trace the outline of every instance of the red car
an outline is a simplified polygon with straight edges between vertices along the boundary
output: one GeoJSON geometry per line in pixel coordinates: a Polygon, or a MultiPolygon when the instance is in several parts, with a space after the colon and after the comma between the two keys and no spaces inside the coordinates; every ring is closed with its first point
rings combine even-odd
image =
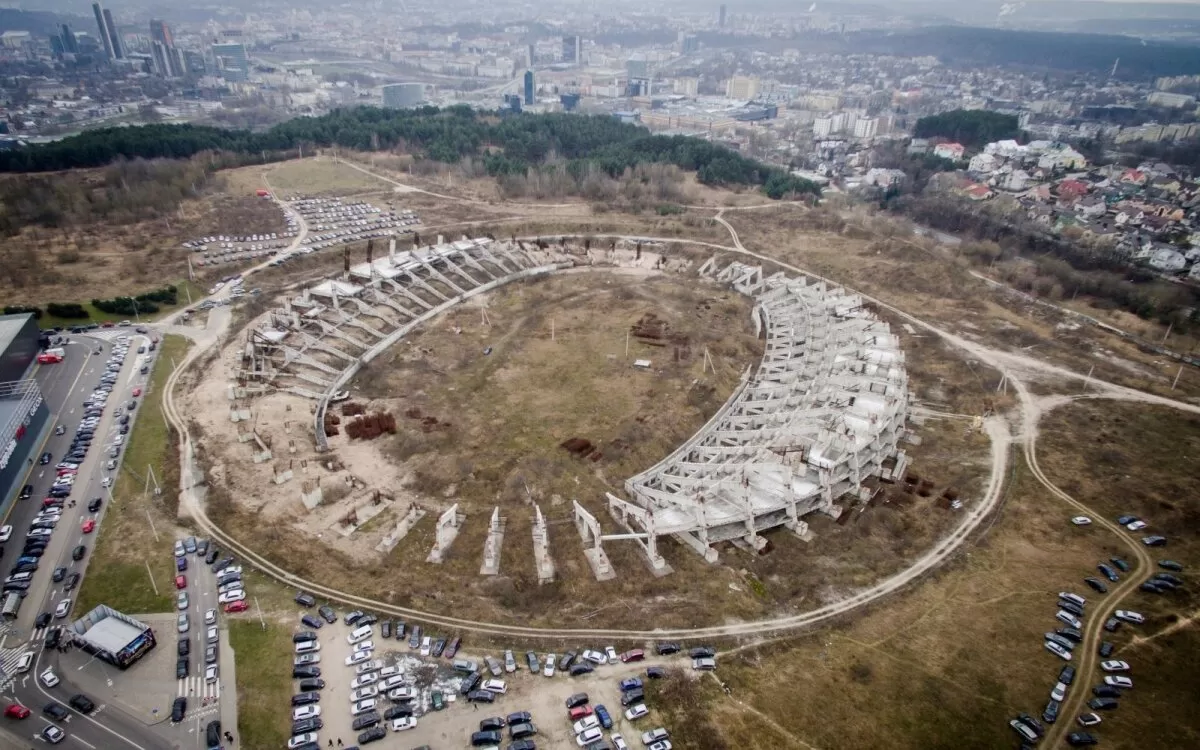
{"type": "Polygon", "coordinates": [[[638,661],[642,661],[645,655],[643,650],[639,649],[634,649],[620,654],[620,658],[623,663],[638,661]]]}
{"type": "Polygon", "coordinates": [[[246,600],[239,600],[226,604],[223,610],[227,613],[244,612],[250,607],[246,600]]]}
{"type": "Polygon", "coordinates": [[[30,715],[31,711],[26,707],[22,705],[13,703],[7,706],[4,713],[6,717],[18,719],[25,719],[30,715]]]}
{"type": "Polygon", "coordinates": [[[137,397],[141,395],[142,391],[140,387],[135,387],[132,391],[132,396],[137,397]]]}
{"type": "Polygon", "coordinates": [[[82,530],[84,534],[91,533],[95,528],[95,521],[92,519],[86,519],[82,525],[82,530]]]}
{"type": "Polygon", "coordinates": [[[186,576],[182,575],[177,575],[175,578],[175,585],[177,589],[182,589],[186,588],[187,584],[186,576]]]}
{"type": "Polygon", "coordinates": [[[576,721],[593,714],[593,708],[589,705],[581,705],[583,706],[578,706],[569,710],[569,717],[571,721],[576,721]]]}

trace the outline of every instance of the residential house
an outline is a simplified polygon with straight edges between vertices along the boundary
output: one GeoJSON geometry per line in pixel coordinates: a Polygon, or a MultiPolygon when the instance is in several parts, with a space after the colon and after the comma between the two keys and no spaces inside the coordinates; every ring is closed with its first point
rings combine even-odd
{"type": "Polygon", "coordinates": [[[915,138],[911,140],[906,152],[911,155],[922,155],[929,152],[930,145],[928,139],[920,138],[915,138]]]}
{"type": "Polygon", "coordinates": [[[970,159],[968,166],[968,171],[977,174],[988,174],[997,169],[1000,165],[1000,161],[993,155],[986,153],[982,153],[974,156],[970,159]]]}
{"type": "Polygon", "coordinates": [[[1072,202],[1087,194],[1088,190],[1088,186],[1084,183],[1078,180],[1072,179],[1065,179],[1056,184],[1056,193],[1060,202],[1072,202]]]}
{"type": "Polygon", "coordinates": [[[956,161],[960,160],[963,156],[965,149],[963,145],[956,143],[943,143],[934,146],[934,155],[939,157],[956,161]]]}
{"type": "Polygon", "coordinates": [[[1090,219],[1094,219],[1104,215],[1107,211],[1107,205],[1103,199],[1092,196],[1086,196],[1076,202],[1074,206],[1076,213],[1083,217],[1090,219]]]}
{"type": "Polygon", "coordinates": [[[994,193],[988,186],[981,184],[972,184],[964,190],[965,194],[973,201],[981,201],[993,197],[994,193]]]}
{"type": "Polygon", "coordinates": [[[1123,183],[1138,185],[1145,185],[1149,178],[1148,174],[1136,169],[1128,169],[1120,176],[1119,181],[1123,183]]]}
{"type": "Polygon", "coordinates": [[[1003,189],[1016,192],[1026,190],[1030,185],[1031,179],[1029,174],[1023,170],[1019,169],[1015,169],[1004,177],[1000,184],[1003,189]]]}
{"type": "Polygon", "coordinates": [[[1059,147],[1047,151],[1038,158],[1038,166],[1044,169],[1082,169],[1086,167],[1086,159],[1082,154],[1067,146],[1058,145],[1059,147]]]}
{"type": "Polygon", "coordinates": [[[1024,156],[1027,152],[1026,147],[1020,145],[1014,140],[1008,139],[987,144],[984,149],[984,153],[1003,158],[1014,158],[1024,156]]]}

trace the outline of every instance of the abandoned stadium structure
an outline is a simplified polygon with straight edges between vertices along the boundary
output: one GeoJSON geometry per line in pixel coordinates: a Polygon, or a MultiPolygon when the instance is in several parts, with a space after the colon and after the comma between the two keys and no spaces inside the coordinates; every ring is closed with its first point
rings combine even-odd
{"type": "MultiPolygon", "coordinates": [[[[658,464],[624,482],[626,499],[607,492],[607,507],[619,533],[604,534],[596,517],[575,501],[574,520],[595,576],[603,581],[616,575],[602,547],[605,541],[636,540],[657,575],[671,571],[658,546],[669,535],[715,563],[717,543],[728,542],[755,551],[766,545],[762,532],[782,526],[807,539],[805,516],[817,510],[838,518],[844,503],[869,501],[879,482],[902,478],[908,459],[897,444],[904,434],[908,405],[907,376],[898,337],[854,294],[820,279],[764,273],[763,268],[738,262],[721,265],[715,257],[702,265],[698,273],[754,299],[754,331],[767,339],[762,362],[747,370],[731,397],[699,431],[658,464]]],[[[328,404],[364,366],[420,325],[463,301],[516,280],[576,268],[580,259],[544,242],[529,243],[471,239],[442,243],[397,253],[394,239],[386,256],[350,267],[338,280],[324,280],[291,297],[248,332],[233,400],[279,389],[317,400],[313,426],[318,451],[329,450],[324,423],[328,404]]],[[[448,549],[464,517],[455,506],[438,517],[434,558],[448,549]]],[[[540,580],[553,578],[544,521],[537,509],[534,537],[540,580]]],[[[498,568],[499,540],[490,557],[498,568]]],[[[263,444],[262,460],[270,460],[270,450],[263,444]]]]}
{"type": "Polygon", "coordinates": [[[496,242],[484,237],[398,252],[392,238],[388,255],[362,263],[351,267],[341,280],[326,280],[308,288],[269,315],[266,323],[250,331],[237,377],[246,393],[278,389],[318,400],[313,423],[318,450],[329,450],[323,424],[329,401],[369,362],[421,324],[466,299],[492,290],[509,282],[571,267],[574,261],[552,251],[518,243],[496,242]]]}
{"type": "Polygon", "coordinates": [[[720,268],[714,258],[699,270],[755,299],[755,328],[766,336],[766,352],[755,373],[747,376],[719,411],[695,435],[657,465],[624,482],[629,501],[608,493],[608,511],[626,533],[603,535],[596,519],[575,503],[576,522],[598,577],[606,564],[600,543],[610,539],[637,539],[656,573],[670,570],[658,549],[659,538],[670,535],[713,562],[718,558],[712,544],[726,540],[758,551],[766,543],[759,533],[782,525],[803,536],[808,532],[803,516],[817,510],[838,517],[841,499],[869,500],[871,489],[863,482],[874,476],[886,480],[903,475],[907,457],[896,445],[903,434],[908,404],[907,377],[899,341],[886,324],[863,307],[861,298],[823,281],[777,274],[765,277],[761,268],[736,262],[720,268]]]}

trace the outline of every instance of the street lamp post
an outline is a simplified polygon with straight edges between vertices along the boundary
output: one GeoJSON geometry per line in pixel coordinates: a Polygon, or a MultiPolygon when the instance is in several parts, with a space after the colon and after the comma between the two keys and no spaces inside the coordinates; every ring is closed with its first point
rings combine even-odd
{"type": "Polygon", "coordinates": [[[137,304],[135,298],[131,296],[127,297],[129,298],[133,306],[135,314],[135,321],[140,324],[140,317],[137,304]]]}

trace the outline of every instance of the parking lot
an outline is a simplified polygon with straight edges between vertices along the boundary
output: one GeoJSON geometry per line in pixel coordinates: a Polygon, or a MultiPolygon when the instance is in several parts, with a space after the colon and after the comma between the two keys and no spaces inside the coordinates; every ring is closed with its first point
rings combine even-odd
{"type": "MultiPolygon", "coordinates": [[[[503,652],[477,653],[468,645],[450,657],[452,638],[422,633],[413,638],[413,630],[386,619],[364,627],[357,621],[347,625],[345,611],[330,610],[321,615],[316,607],[298,610],[295,635],[304,644],[315,634],[318,646],[295,644],[295,649],[308,655],[279,655],[309,663],[294,666],[295,694],[316,693],[297,700],[293,710],[295,745],[307,750],[340,740],[346,746],[381,742],[380,747],[412,748],[427,745],[434,748],[507,747],[514,742],[508,718],[534,724],[535,731],[520,748],[584,746],[597,750],[601,748],[644,747],[642,733],[655,729],[648,718],[627,719],[625,709],[639,704],[637,682],[648,680],[647,670],[667,665],[692,666],[688,653],[662,658],[649,651],[647,660],[609,664],[601,649],[592,656],[607,663],[591,665],[593,670],[573,677],[557,668],[564,655],[537,653],[538,674],[531,674],[525,651],[514,652],[510,661],[503,652]],[[502,723],[499,742],[487,742],[488,735],[475,736],[483,723],[484,728],[502,723]],[[469,701],[462,691],[464,680],[478,681],[469,701]],[[586,701],[577,697],[573,717],[568,713],[568,699],[586,692],[586,701]],[[551,677],[544,673],[548,657],[556,664],[551,677]],[[579,732],[586,732],[586,742],[577,742],[579,732]],[[435,657],[439,640],[445,650],[435,657]],[[490,691],[479,689],[491,679],[490,691]]],[[[671,745],[648,743],[657,750],[667,750],[671,745]]]]}

